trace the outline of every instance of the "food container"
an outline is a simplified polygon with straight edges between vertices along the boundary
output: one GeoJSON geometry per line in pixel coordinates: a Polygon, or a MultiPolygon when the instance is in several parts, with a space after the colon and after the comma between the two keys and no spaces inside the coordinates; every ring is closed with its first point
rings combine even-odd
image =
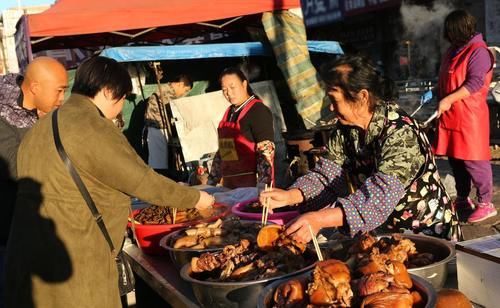
{"type": "Polygon", "coordinates": [[[403,234],[403,238],[409,239],[415,243],[416,250],[420,253],[424,253],[426,252],[434,254],[435,262],[425,266],[413,268],[408,268],[409,273],[420,277],[424,279],[432,285],[437,290],[441,289],[444,285],[448,275],[448,264],[455,256],[455,250],[452,244],[445,240],[434,237],[424,235],[412,234],[403,234]]]}
{"type": "MultiPolygon", "coordinates": [[[[289,277],[275,281],[264,288],[261,292],[258,298],[257,307],[260,308],[268,308],[273,307],[273,299],[274,293],[277,287],[286,281],[295,278],[302,280],[308,279],[311,275],[311,271],[304,273],[297,277],[289,277]]],[[[436,292],[432,286],[428,282],[421,278],[415,275],[411,275],[413,283],[413,289],[417,290],[422,296],[424,298],[425,304],[424,308],[431,308],[435,307],[436,299],[436,292]]]]}
{"type": "Polygon", "coordinates": [[[275,277],[252,281],[236,282],[216,282],[199,280],[191,277],[191,265],[187,264],[182,268],[180,274],[183,279],[191,283],[195,296],[199,303],[203,307],[218,307],[253,308],[257,305],[259,294],[263,291],[264,287],[274,281],[287,278],[292,277],[311,270],[314,266],[314,263],[298,271],[275,277]]]}
{"type": "MultiPolygon", "coordinates": [[[[244,212],[243,209],[250,203],[258,201],[258,199],[254,199],[246,201],[235,204],[232,208],[232,213],[241,218],[247,220],[256,220],[261,221],[262,217],[262,213],[256,213],[244,212]]],[[[279,225],[283,225],[300,214],[298,211],[288,211],[286,212],[276,212],[268,215],[268,221],[272,222],[279,225]]]]}
{"type": "MultiPolygon", "coordinates": [[[[170,233],[166,235],[160,240],[159,244],[161,248],[165,249],[168,253],[172,261],[178,269],[181,269],[184,265],[189,263],[193,257],[198,257],[202,254],[208,252],[212,252],[219,251],[223,250],[223,247],[211,248],[200,249],[184,248],[173,248],[174,240],[175,239],[186,230],[190,228],[188,227],[175,231],[170,233]]],[[[240,220],[241,224],[250,223],[254,224],[257,223],[256,221],[248,220],[240,220]]],[[[268,222],[268,225],[273,223],[272,222],[268,222]]]]}
{"type": "MultiPolygon", "coordinates": [[[[229,211],[228,206],[223,204],[215,204],[214,207],[219,213],[209,218],[195,220],[174,224],[142,224],[134,223],[133,227],[131,222],[129,222],[129,227],[133,228],[137,241],[138,245],[145,254],[158,255],[166,254],[166,250],[162,249],[159,245],[160,240],[166,235],[174,231],[197,224],[201,222],[211,222],[227,215],[229,211]]],[[[137,210],[132,212],[132,217],[134,217],[141,211],[137,210]]]]}
{"type": "MultiPolygon", "coordinates": [[[[430,283],[436,289],[441,289],[444,285],[448,275],[448,263],[453,262],[455,255],[455,249],[451,243],[443,239],[419,234],[399,234],[404,238],[408,239],[414,242],[417,253],[430,253],[434,255],[435,262],[425,266],[412,268],[408,268],[408,273],[421,277],[430,283]]],[[[384,234],[377,237],[379,239],[385,237],[391,238],[392,234],[384,234]]],[[[320,247],[325,247],[329,244],[320,244],[320,247]]],[[[342,241],[342,238],[337,241],[342,241]]]]}
{"type": "Polygon", "coordinates": [[[172,232],[162,237],[159,243],[159,246],[167,251],[172,261],[177,268],[180,269],[186,264],[189,264],[193,257],[199,257],[202,253],[220,251],[224,248],[223,247],[217,248],[194,249],[190,248],[173,248],[173,240],[180,234],[185,231],[186,228],[182,228],[182,229],[172,232]]]}

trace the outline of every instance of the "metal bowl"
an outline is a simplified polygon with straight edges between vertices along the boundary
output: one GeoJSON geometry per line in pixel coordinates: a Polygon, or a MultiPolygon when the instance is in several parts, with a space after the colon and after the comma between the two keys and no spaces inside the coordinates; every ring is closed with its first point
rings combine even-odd
{"type": "MultiPolygon", "coordinates": [[[[414,234],[402,234],[402,237],[409,239],[414,242],[416,248],[419,253],[432,253],[435,257],[435,262],[426,266],[414,268],[408,268],[408,273],[421,277],[431,284],[436,289],[440,289],[444,286],[448,273],[448,264],[455,256],[455,248],[451,243],[443,239],[424,235],[414,234]]],[[[378,236],[378,238],[385,237],[390,237],[390,235],[386,235],[382,236],[378,236]]]]}
{"type": "Polygon", "coordinates": [[[206,252],[212,252],[221,251],[224,247],[216,248],[195,249],[185,248],[173,248],[173,242],[176,237],[183,232],[189,228],[185,228],[180,230],[175,231],[166,235],[161,239],[159,243],[160,247],[167,250],[170,257],[175,266],[180,270],[185,264],[189,264],[193,257],[198,257],[202,254],[206,252]]]}
{"type": "MultiPolygon", "coordinates": [[[[436,292],[430,283],[419,277],[411,274],[413,285],[412,289],[416,290],[421,294],[425,301],[425,304],[424,308],[432,308],[435,306],[437,297],[436,292]]],[[[268,308],[273,307],[273,299],[274,293],[277,287],[286,281],[291,279],[292,277],[288,277],[287,279],[283,279],[275,281],[264,288],[258,297],[257,308],[268,308]]],[[[311,275],[311,271],[307,271],[309,272],[304,273],[299,276],[293,278],[303,280],[308,279],[311,275]]]]}
{"type": "Polygon", "coordinates": [[[191,283],[195,296],[201,306],[206,307],[225,307],[252,308],[256,307],[259,295],[266,285],[277,280],[293,277],[302,273],[309,271],[314,267],[314,263],[295,272],[275,277],[252,281],[238,282],[218,282],[204,281],[193,278],[190,264],[186,264],[181,270],[180,274],[183,279],[191,283]]]}
{"type": "MultiPolygon", "coordinates": [[[[185,228],[172,232],[168,234],[161,238],[159,242],[159,246],[164,249],[167,250],[170,257],[175,266],[180,269],[186,264],[190,263],[191,259],[194,257],[198,257],[204,253],[211,252],[222,251],[224,247],[210,248],[201,249],[183,248],[173,248],[174,240],[177,236],[186,230],[193,227],[185,227],[185,228]]],[[[240,222],[243,224],[255,224],[259,222],[252,220],[245,220],[241,219],[240,222]]],[[[268,225],[274,223],[268,221],[268,225]]]]}

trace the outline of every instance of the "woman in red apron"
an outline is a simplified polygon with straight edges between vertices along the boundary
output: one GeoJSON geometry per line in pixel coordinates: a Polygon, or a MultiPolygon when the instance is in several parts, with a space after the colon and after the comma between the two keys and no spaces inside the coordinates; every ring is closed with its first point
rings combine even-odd
{"type": "Polygon", "coordinates": [[[439,104],[438,111],[440,116],[434,148],[435,154],[448,156],[456,182],[457,197],[455,204],[457,210],[471,209],[475,205],[476,210],[467,218],[470,223],[482,221],[497,214],[495,207],[491,202],[493,193],[492,171],[490,162],[489,135],[489,111],[486,101],[492,76],[492,71],[494,60],[485,43],[480,33],[476,33],[476,22],[474,17],[464,10],[455,10],[445,18],[445,37],[452,45],[447,51],[442,61],[439,78],[439,104]],[[473,203],[468,197],[471,190],[471,182],[477,189],[477,204],[473,203]]]}
{"type": "Polygon", "coordinates": [[[221,182],[224,187],[232,188],[245,187],[254,187],[258,184],[270,184],[274,178],[274,134],[272,113],[269,108],[264,105],[261,100],[252,93],[248,80],[239,68],[227,68],[222,73],[220,79],[222,92],[224,96],[231,104],[226,111],[218,127],[219,149],[216,154],[209,177],[209,184],[217,184],[221,182]]]}

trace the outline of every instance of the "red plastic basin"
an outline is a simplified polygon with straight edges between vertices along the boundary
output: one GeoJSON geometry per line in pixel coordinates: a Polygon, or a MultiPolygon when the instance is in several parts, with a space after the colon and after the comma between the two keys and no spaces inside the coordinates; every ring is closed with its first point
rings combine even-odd
{"type": "MultiPolygon", "coordinates": [[[[213,216],[208,218],[196,220],[175,224],[153,224],[147,225],[134,223],[134,232],[139,246],[144,253],[154,255],[166,255],[166,251],[159,246],[160,240],[166,235],[174,231],[197,224],[201,222],[212,222],[229,214],[229,207],[224,204],[220,204],[216,203],[213,208],[221,209],[219,214],[213,216]]],[[[134,218],[141,210],[135,210],[131,213],[134,218]]],[[[130,220],[128,226],[132,228],[130,220]]]]}

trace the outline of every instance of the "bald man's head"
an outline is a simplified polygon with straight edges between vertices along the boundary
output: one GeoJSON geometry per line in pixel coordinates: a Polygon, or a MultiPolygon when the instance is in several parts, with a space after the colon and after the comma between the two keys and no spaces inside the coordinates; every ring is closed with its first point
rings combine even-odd
{"type": "Polygon", "coordinates": [[[68,86],[68,78],[66,70],[62,64],[53,58],[47,57],[37,57],[27,67],[23,82],[21,87],[23,91],[24,98],[23,103],[23,107],[27,109],[37,109],[40,116],[61,105],[64,99],[64,93],[68,86]]]}

